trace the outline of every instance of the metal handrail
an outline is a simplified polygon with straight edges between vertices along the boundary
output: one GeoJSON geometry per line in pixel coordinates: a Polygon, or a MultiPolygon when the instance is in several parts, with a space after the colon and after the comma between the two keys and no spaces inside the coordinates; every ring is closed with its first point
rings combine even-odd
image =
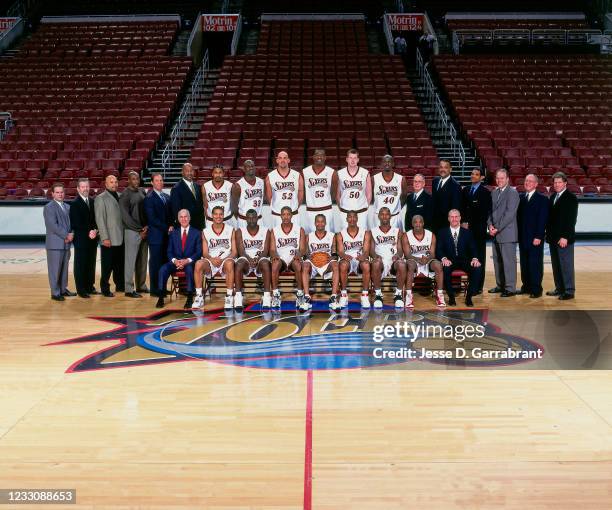
{"type": "Polygon", "coordinates": [[[166,172],[170,167],[176,158],[176,154],[183,142],[185,138],[186,129],[188,120],[192,117],[193,112],[198,103],[199,97],[203,90],[204,79],[208,74],[210,66],[208,49],[206,51],[202,63],[195,75],[191,86],[190,91],[186,97],[176,122],[170,134],[169,140],[166,144],[162,152],[162,164],[164,179],[166,176],[166,172]]]}
{"type": "Polygon", "coordinates": [[[427,106],[435,111],[436,116],[436,120],[443,128],[445,139],[450,145],[454,157],[458,157],[463,171],[465,164],[465,149],[461,140],[458,136],[456,129],[446,111],[444,104],[439,95],[419,50],[416,51],[417,69],[418,73],[425,86],[427,106]]]}

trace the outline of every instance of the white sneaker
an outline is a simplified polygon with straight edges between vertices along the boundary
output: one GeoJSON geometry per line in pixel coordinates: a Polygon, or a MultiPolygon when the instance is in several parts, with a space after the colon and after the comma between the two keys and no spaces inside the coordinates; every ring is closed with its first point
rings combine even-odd
{"type": "Polygon", "coordinates": [[[375,309],[379,309],[383,308],[383,298],[382,294],[375,294],[374,301],[374,303],[373,304],[375,309]]]}
{"type": "Polygon", "coordinates": [[[226,295],[224,303],[224,309],[227,310],[231,310],[233,309],[234,301],[234,296],[228,295],[226,295]]]}
{"type": "MultiPolygon", "coordinates": [[[[297,300],[296,302],[296,306],[297,306],[299,310],[304,312],[308,311],[312,308],[311,297],[312,296],[306,295],[305,296],[301,296],[301,301],[299,305],[297,305],[297,300]]],[[[300,296],[297,297],[300,298],[300,296]]]]}
{"type": "Polygon", "coordinates": [[[265,292],[263,295],[261,307],[267,309],[271,308],[272,304],[272,299],[270,293],[265,292]]]}
{"type": "Polygon", "coordinates": [[[370,305],[369,294],[363,294],[362,292],[361,297],[361,307],[365,309],[369,309],[370,307],[370,305]]]}
{"type": "Polygon", "coordinates": [[[437,292],[436,293],[436,305],[439,307],[446,307],[446,305],[443,292],[441,291],[437,292]]]}
{"type": "Polygon", "coordinates": [[[347,308],[349,303],[348,299],[348,295],[344,293],[343,292],[340,296],[339,303],[339,307],[342,308],[347,308]]]}
{"type": "Polygon", "coordinates": [[[281,307],[281,296],[280,292],[275,292],[272,296],[271,304],[271,308],[276,309],[280,309],[281,307]]]}
{"type": "Polygon", "coordinates": [[[196,293],[192,306],[192,308],[202,308],[204,304],[204,299],[203,295],[197,295],[196,293]]]}
{"type": "Polygon", "coordinates": [[[329,306],[330,310],[334,311],[340,309],[341,307],[339,301],[338,301],[336,296],[331,296],[329,302],[329,306]]]}
{"type": "Polygon", "coordinates": [[[414,308],[413,300],[413,296],[412,292],[407,292],[406,295],[405,304],[405,308],[414,308]]]}
{"type": "Polygon", "coordinates": [[[397,308],[404,308],[404,302],[402,298],[402,294],[400,293],[396,293],[394,296],[394,306],[397,308]]]}
{"type": "Polygon", "coordinates": [[[235,294],[234,299],[234,308],[235,308],[237,312],[241,312],[243,308],[243,296],[241,292],[235,294]]]}

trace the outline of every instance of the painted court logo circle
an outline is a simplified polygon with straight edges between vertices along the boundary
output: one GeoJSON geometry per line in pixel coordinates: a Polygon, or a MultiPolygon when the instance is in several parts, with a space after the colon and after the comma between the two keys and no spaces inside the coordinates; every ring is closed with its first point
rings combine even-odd
{"type": "Polygon", "coordinates": [[[374,368],[390,365],[407,365],[411,363],[428,363],[467,367],[486,367],[524,363],[535,358],[534,353],[543,351],[543,347],[531,340],[503,333],[499,328],[487,322],[487,310],[480,309],[406,312],[396,312],[391,308],[378,311],[362,311],[354,302],[346,313],[332,314],[325,310],[326,303],[316,303],[313,313],[301,314],[287,310],[277,314],[261,313],[252,305],[243,314],[226,313],[221,310],[212,312],[167,310],[143,317],[95,317],[116,325],[112,330],[54,343],[63,344],[108,341],[115,340],[113,344],[74,363],[67,371],[72,372],[148,364],[198,360],[244,367],[293,370],[374,368]],[[479,338],[465,339],[462,343],[442,335],[408,337],[400,335],[375,340],[375,332],[388,325],[404,323],[432,327],[480,326],[484,334],[479,338]],[[513,357],[478,357],[471,352],[510,352],[513,357]],[[410,348],[415,356],[404,356],[410,348]],[[455,354],[463,349],[464,355],[455,354]]]}

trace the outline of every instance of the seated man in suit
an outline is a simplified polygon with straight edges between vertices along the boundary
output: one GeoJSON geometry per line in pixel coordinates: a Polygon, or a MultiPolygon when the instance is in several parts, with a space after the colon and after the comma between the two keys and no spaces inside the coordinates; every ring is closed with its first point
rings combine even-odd
{"type": "Polygon", "coordinates": [[[455,295],[452,285],[452,271],[458,269],[468,273],[469,285],[465,303],[469,306],[473,306],[472,297],[477,293],[481,278],[482,267],[478,257],[474,240],[469,230],[460,227],[461,216],[457,209],[451,209],[448,214],[449,227],[444,227],[438,232],[436,250],[436,258],[442,262],[444,277],[444,284],[449,298],[448,305],[456,305],[455,295]]]}
{"type": "Polygon", "coordinates": [[[164,298],[167,281],[169,276],[179,271],[184,271],[186,277],[188,297],[184,308],[191,308],[193,302],[194,282],[194,270],[195,262],[202,257],[201,231],[190,226],[190,214],[188,210],[183,209],[178,212],[178,222],[180,227],[173,230],[169,236],[169,240],[167,254],[169,261],[160,268],[158,284],[160,293],[156,306],[158,308],[163,308],[164,304],[164,298]]]}

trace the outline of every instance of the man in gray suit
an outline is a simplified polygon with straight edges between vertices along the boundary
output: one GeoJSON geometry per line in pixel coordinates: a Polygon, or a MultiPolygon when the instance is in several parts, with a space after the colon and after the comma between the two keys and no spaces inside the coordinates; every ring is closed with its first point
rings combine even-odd
{"type": "Polygon", "coordinates": [[[48,275],[52,299],[58,301],[64,301],[64,296],[74,296],[77,295],[67,289],[70,254],[70,249],[73,238],[73,233],[71,229],[69,212],[71,207],[64,202],[64,185],[55,183],[52,188],[53,199],[43,208],[43,214],[46,230],[46,248],[48,275]]]}
{"type": "Polygon", "coordinates": [[[492,209],[487,222],[489,233],[493,238],[493,259],[497,286],[489,290],[489,293],[500,293],[501,297],[508,297],[516,294],[516,279],[517,269],[516,249],[518,240],[517,213],[520,201],[519,193],[509,185],[508,171],[504,169],[499,169],[496,174],[497,189],[492,192],[492,209]]]}
{"type": "Polygon", "coordinates": [[[133,171],[128,174],[128,186],[121,195],[119,201],[124,227],[125,259],[125,297],[138,298],[142,297],[140,293],[150,292],[146,286],[148,251],[146,218],[144,210],[144,199],[146,195],[145,191],[140,187],[140,175],[133,171]],[[137,283],[134,285],[134,278],[137,283]]]}
{"type": "Polygon", "coordinates": [[[116,176],[110,175],[105,178],[105,191],[98,195],[94,203],[96,221],[99,233],[101,257],[101,274],[100,285],[102,294],[106,297],[115,297],[110,290],[110,277],[112,272],[113,279],[117,292],[124,292],[124,232],[119,201],[119,195],[117,191],[118,182],[116,176]]]}

